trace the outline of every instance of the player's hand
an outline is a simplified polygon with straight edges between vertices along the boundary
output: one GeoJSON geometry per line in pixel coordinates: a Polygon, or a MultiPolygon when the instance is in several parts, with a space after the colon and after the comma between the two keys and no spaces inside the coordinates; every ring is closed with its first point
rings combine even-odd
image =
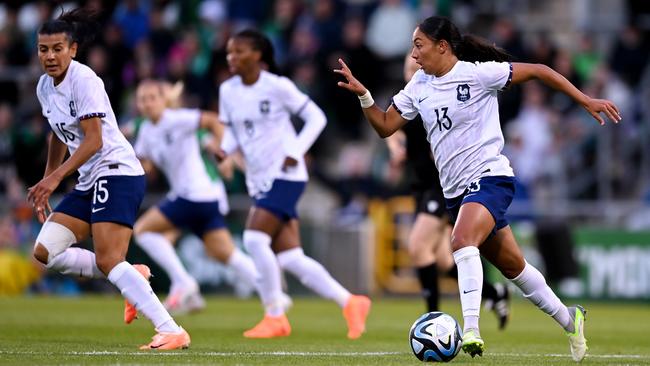
{"type": "Polygon", "coordinates": [[[339,81],[337,85],[354,93],[358,96],[364,95],[368,91],[353,75],[349,68],[341,58],[339,58],[338,61],[341,66],[341,69],[333,69],[334,72],[341,75],[345,78],[347,82],[339,81]]]}
{"type": "Polygon", "coordinates": [[[29,188],[27,198],[29,202],[31,202],[37,214],[39,221],[44,222],[49,214],[48,211],[51,212],[51,208],[49,204],[49,198],[53,191],[57,188],[60,183],[60,179],[55,175],[51,174],[40,181],[35,185],[29,188]]]}
{"type": "Polygon", "coordinates": [[[284,161],[282,168],[283,173],[284,172],[287,172],[289,169],[294,167],[297,166],[298,162],[297,160],[292,157],[288,156],[287,156],[284,161]]]}
{"type": "Polygon", "coordinates": [[[35,209],[37,218],[42,225],[47,219],[52,212],[52,209],[48,201],[44,207],[39,206],[34,208],[35,209]]]}
{"type": "Polygon", "coordinates": [[[606,124],[604,120],[600,115],[601,112],[605,114],[605,116],[615,123],[619,123],[622,119],[618,107],[612,102],[608,100],[604,99],[596,99],[590,98],[584,106],[584,108],[602,125],[606,124]]]}

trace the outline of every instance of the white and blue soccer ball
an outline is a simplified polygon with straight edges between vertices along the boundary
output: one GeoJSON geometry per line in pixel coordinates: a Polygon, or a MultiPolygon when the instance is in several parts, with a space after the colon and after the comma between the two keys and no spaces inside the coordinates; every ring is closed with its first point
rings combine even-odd
{"type": "Polygon", "coordinates": [[[409,342],[412,350],[417,358],[426,362],[447,362],[452,360],[458,353],[462,346],[462,333],[459,325],[453,317],[443,312],[430,312],[423,315],[414,322],[409,333],[409,342]]]}

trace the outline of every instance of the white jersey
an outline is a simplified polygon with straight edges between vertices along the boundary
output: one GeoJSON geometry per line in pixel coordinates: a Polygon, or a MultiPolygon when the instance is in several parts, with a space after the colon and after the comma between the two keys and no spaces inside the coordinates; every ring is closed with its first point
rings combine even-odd
{"type": "Polygon", "coordinates": [[[291,181],[307,181],[308,175],[302,154],[295,154],[292,145],[297,145],[297,134],[290,120],[290,114],[298,114],[311,101],[309,97],[300,91],[291,80],[262,70],[259,79],[252,85],[245,85],[239,76],[232,77],[220,85],[219,109],[220,117],[235,138],[238,146],[242,152],[246,163],[246,178],[249,195],[254,196],[259,193],[268,191],[271,187],[273,180],[280,179],[291,181]],[[281,169],[286,156],[292,156],[299,163],[285,172],[281,169]]]}
{"type": "Polygon", "coordinates": [[[139,158],[151,160],[165,175],[171,188],[170,198],[181,197],[188,200],[197,202],[220,201],[220,208],[227,210],[227,201],[225,188],[212,161],[202,155],[199,130],[199,126],[201,111],[196,109],[165,109],[157,123],[146,120],[140,126],[134,147],[136,154],[139,158]]]}
{"type": "Polygon", "coordinates": [[[498,110],[497,92],[508,85],[512,76],[512,64],[495,62],[474,63],[458,61],[449,72],[441,77],[425,74],[422,70],[418,70],[407,85],[393,99],[393,104],[405,119],[412,120],[419,114],[421,115],[434,158],[439,174],[445,198],[451,198],[461,195],[472,181],[485,176],[514,176],[508,160],[501,152],[504,145],[504,140],[500,125],[498,110]]]}
{"type": "Polygon", "coordinates": [[[117,175],[136,176],[145,174],[141,165],[136,157],[132,147],[120,131],[102,81],[90,68],[85,65],[73,60],[70,65],[64,78],[57,86],[54,85],[53,78],[45,74],[40,77],[37,87],[37,96],[42,108],[42,114],[48,121],[55,135],[67,145],[70,155],[74,153],[80,145],[84,137],[83,131],[79,122],[89,118],[98,117],[101,121],[103,147],[88,160],[78,169],[79,179],[75,188],[79,190],[89,190],[99,177],[117,175]]]}

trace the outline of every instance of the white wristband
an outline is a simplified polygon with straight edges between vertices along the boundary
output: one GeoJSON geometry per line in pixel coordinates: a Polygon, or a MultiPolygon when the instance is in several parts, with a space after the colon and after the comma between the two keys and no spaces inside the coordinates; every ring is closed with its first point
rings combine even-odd
{"type": "Polygon", "coordinates": [[[362,108],[368,108],[370,107],[375,103],[368,89],[365,94],[360,96],[358,96],[362,108]]]}

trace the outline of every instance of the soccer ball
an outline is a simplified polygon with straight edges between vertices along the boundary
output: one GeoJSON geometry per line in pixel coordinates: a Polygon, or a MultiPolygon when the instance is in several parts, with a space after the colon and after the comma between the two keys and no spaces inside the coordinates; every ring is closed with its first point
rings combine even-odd
{"type": "Polygon", "coordinates": [[[417,358],[426,362],[447,362],[452,360],[458,353],[462,345],[462,335],[460,327],[454,318],[447,314],[442,312],[430,312],[423,315],[414,322],[410,329],[409,336],[409,340],[412,350],[417,358]]]}

